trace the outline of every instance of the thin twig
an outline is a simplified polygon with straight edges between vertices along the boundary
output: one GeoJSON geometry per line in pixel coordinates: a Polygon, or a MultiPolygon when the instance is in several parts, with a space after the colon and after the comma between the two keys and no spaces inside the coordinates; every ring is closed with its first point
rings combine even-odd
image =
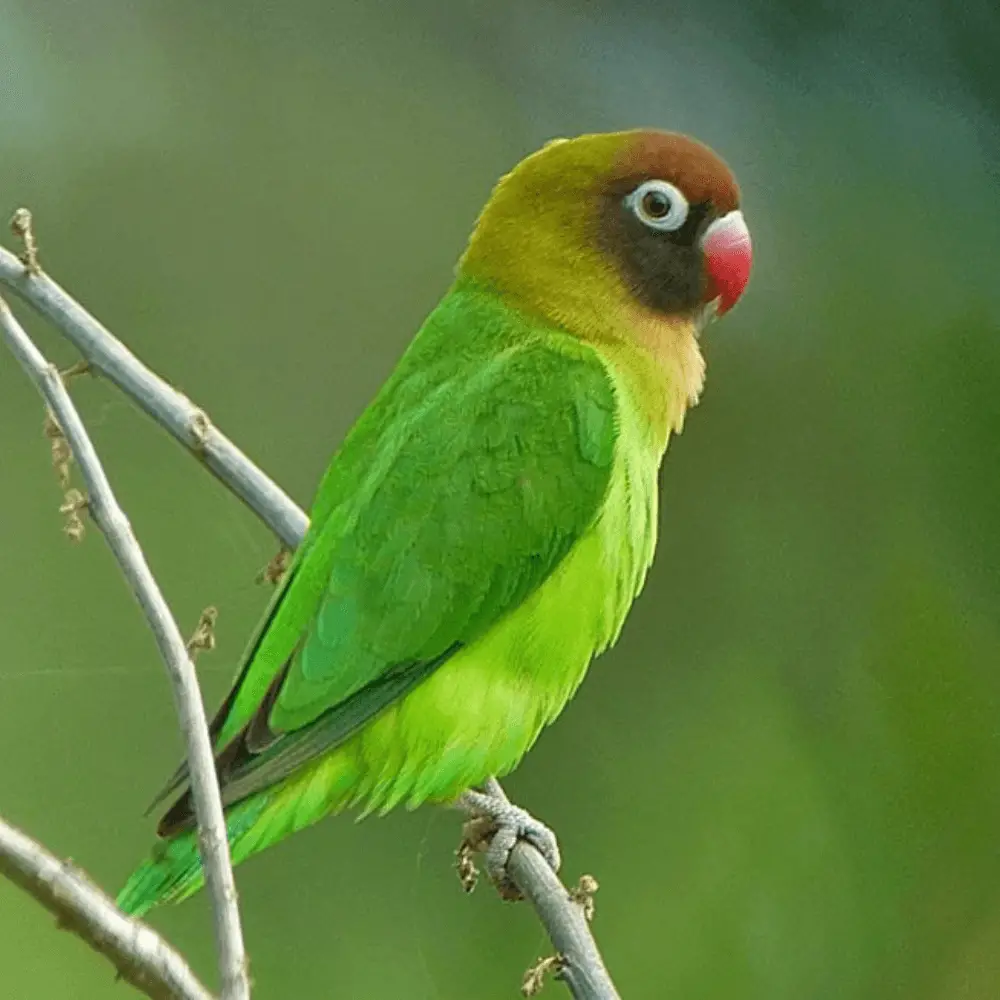
{"type": "Polygon", "coordinates": [[[195,672],[183,639],[133,533],[127,517],[118,504],[96,452],[56,367],[46,360],[16,320],[6,303],[0,298],[0,334],[41,393],[69,443],[87,491],[87,510],[106,538],[131,589],[147,619],[169,675],[187,754],[199,833],[199,844],[212,903],[223,1000],[246,1000],[250,994],[246,959],[222,806],[204,708],[195,672]]]}
{"type": "MultiPolygon", "coordinates": [[[[589,875],[573,893],[567,890],[548,863],[534,847],[522,840],[515,845],[507,865],[507,873],[535,910],[544,926],[558,957],[558,977],[565,982],[575,1000],[621,1000],[604,964],[589,925],[593,912],[593,902],[588,898],[596,888],[596,882],[589,875]]],[[[487,784],[489,794],[507,798],[499,782],[492,778],[487,784]]]]}
{"type": "Polygon", "coordinates": [[[31,895],[56,917],[58,926],[73,933],[111,961],[120,977],[154,1000],[213,1000],[212,995],[199,981],[182,956],[142,922],[125,916],[105,894],[76,867],[55,857],[22,832],[0,819],[0,872],[31,895]]]}
{"type": "MultiPolygon", "coordinates": [[[[49,319],[90,361],[152,418],[199,456],[213,473],[267,525],[291,549],[298,547],[308,527],[308,517],[272,480],[214,427],[201,425],[204,413],[150,370],[47,275],[31,276],[15,256],[0,247],[0,280],[49,319]]],[[[567,958],[564,980],[577,1000],[612,1000],[619,997],[605,968],[582,907],[576,903],[535,847],[521,841],[512,853],[508,869],[514,882],[535,910],[557,952],[567,958]]]]}
{"type": "Polygon", "coordinates": [[[577,903],[539,852],[525,841],[519,841],[512,852],[507,867],[508,874],[534,908],[556,952],[561,959],[558,977],[565,982],[575,1000],[621,1000],[604,964],[582,906],[577,903]]]}
{"type": "Polygon", "coordinates": [[[44,272],[33,273],[15,255],[0,247],[0,281],[50,320],[76,347],[95,370],[102,373],[157,422],[201,460],[216,477],[251,508],[266,525],[290,548],[297,546],[308,525],[308,519],[289,497],[211,423],[206,413],[149,369],[100,323],[44,272]]]}

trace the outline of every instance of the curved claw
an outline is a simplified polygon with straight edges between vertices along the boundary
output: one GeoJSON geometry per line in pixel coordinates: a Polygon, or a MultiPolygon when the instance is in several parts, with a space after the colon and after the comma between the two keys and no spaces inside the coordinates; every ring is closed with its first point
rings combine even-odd
{"type": "Polygon", "coordinates": [[[551,830],[524,810],[510,805],[509,811],[496,818],[497,829],[486,852],[486,865],[488,873],[497,881],[498,875],[506,879],[506,868],[511,853],[519,840],[525,840],[537,849],[556,874],[561,866],[561,857],[557,839],[551,830]]]}
{"type": "Polygon", "coordinates": [[[488,875],[505,898],[520,898],[520,894],[507,872],[507,866],[511,853],[519,840],[525,840],[537,849],[556,874],[562,864],[557,838],[551,830],[525,810],[511,803],[496,782],[489,782],[486,792],[470,791],[463,794],[458,803],[470,815],[490,821],[493,828],[485,853],[485,864],[488,875]]]}

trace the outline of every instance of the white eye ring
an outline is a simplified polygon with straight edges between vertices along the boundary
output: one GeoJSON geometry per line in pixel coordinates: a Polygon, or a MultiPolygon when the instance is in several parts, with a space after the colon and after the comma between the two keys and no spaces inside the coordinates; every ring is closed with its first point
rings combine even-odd
{"type": "Polygon", "coordinates": [[[659,231],[675,231],[682,227],[688,216],[689,208],[687,200],[678,188],[664,180],[647,180],[640,185],[626,197],[625,203],[633,213],[644,225],[659,231]]]}

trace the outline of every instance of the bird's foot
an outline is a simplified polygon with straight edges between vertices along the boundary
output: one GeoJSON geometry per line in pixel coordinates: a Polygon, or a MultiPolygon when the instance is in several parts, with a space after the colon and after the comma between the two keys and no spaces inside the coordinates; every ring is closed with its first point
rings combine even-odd
{"type": "Polygon", "coordinates": [[[457,804],[472,817],[463,830],[463,842],[458,855],[459,875],[467,892],[475,886],[476,870],[471,858],[471,852],[480,851],[484,854],[487,873],[503,898],[515,900],[523,897],[506,870],[511,853],[519,840],[525,840],[538,850],[554,871],[558,873],[561,863],[558,841],[551,830],[523,809],[511,803],[496,779],[490,779],[485,785],[483,791],[469,790],[460,797],[457,804]]]}

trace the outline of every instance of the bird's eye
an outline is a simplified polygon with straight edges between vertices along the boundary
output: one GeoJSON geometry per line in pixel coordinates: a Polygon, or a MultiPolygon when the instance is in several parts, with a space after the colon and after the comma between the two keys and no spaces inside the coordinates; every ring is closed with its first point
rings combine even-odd
{"type": "Polygon", "coordinates": [[[649,180],[639,186],[626,197],[626,204],[641,222],[648,227],[662,231],[674,231],[680,228],[687,219],[689,207],[686,198],[674,185],[662,180],[649,180]]]}

